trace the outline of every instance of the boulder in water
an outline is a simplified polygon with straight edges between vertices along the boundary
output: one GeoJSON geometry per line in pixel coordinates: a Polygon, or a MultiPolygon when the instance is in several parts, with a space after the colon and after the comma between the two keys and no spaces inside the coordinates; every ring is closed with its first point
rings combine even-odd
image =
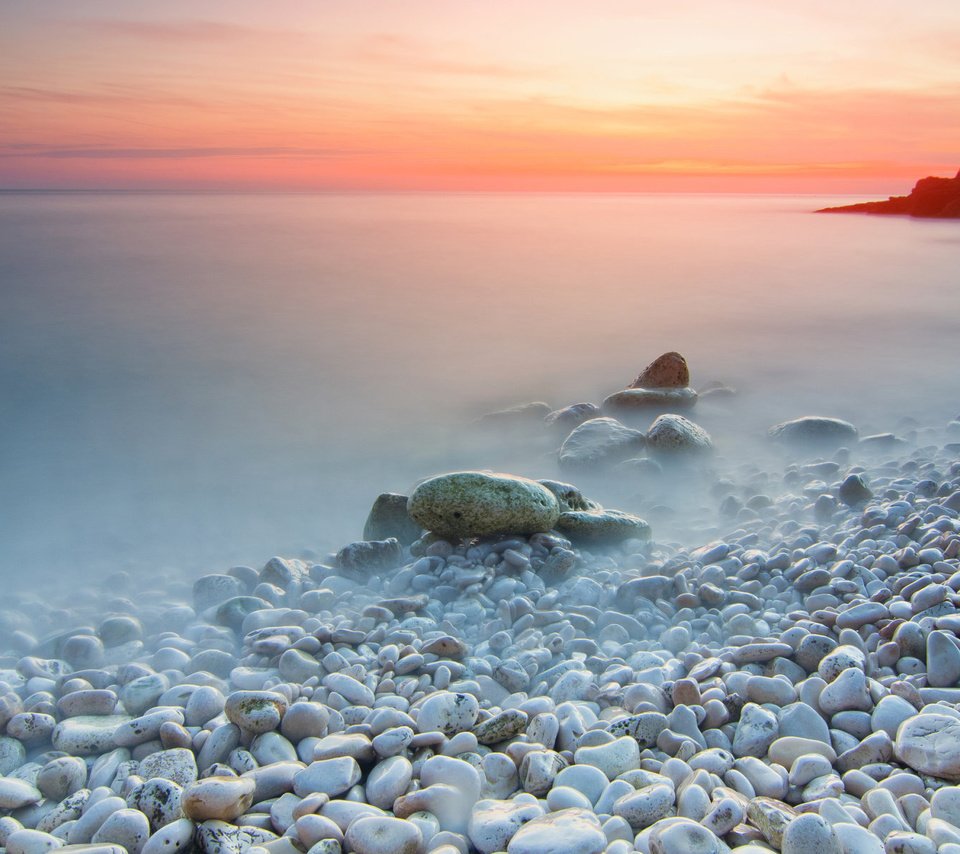
{"type": "Polygon", "coordinates": [[[600,409],[595,404],[587,402],[580,402],[551,412],[544,418],[546,425],[569,431],[586,421],[601,415],[600,409]]]}
{"type": "Polygon", "coordinates": [[[657,418],[647,433],[647,444],[649,449],[662,454],[685,453],[700,453],[711,450],[713,446],[712,440],[706,430],[683,416],[672,414],[664,414],[657,418]]]}
{"type": "Polygon", "coordinates": [[[588,420],[573,430],[564,441],[559,451],[559,460],[561,467],[574,468],[590,468],[617,463],[636,455],[637,451],[645,447],[645,436],[641,431],[630,428],[613,418],[603,417],[588,420]]]}
{"type": "Polygon", "coordinates": [[[658,389],[681,388],[689,386],[690,382],[690,376],[688,366],[684,357],[679,353],[673,351],[662,354],[646,366],[629,388],[658,389]]]}
{"type": "Polygon", "coordinates": [[[857,441],[858,432],[855,426],[846,421],[836,418],[817,416],[805,416],[769,427],[768,436],[778,442],[795,445],[809,444],[838,446],[844,443],[857,441]]]}
{"type": "Polygon", "coordinates": [[[463,538],[503,533],[529,534],[549,531],[553,528],[560,513],[559,503],[551,491],[536,481],[506,474],[467,471],[450,473],[431,478],[418,485],[408,501],[408,511],[414,520],[433,533],[445,538],[463,538]]]}
{"type": "Polygon", "coordinates": [[[602,411],[607,412],[626,413],[648,411],[660,411],[664,412],[685,411],[691,408],[696,404],[698,397],[697,392],[688,387],[663,389],[654,389],[634,387],[611,394],[602,403],[602,411]]]}

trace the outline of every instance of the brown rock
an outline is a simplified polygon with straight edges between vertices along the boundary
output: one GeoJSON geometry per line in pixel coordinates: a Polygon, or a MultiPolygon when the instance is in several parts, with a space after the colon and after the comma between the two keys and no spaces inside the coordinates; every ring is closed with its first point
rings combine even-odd
{"type": "Polygon", "coordinates": [[[644,369],[634,382],[628,387],[632,388],[680,388],[689,386],[690,378],[688,366],[684,357],[676,352],[668,352],[660,356],[648,365],[644,369]]]}

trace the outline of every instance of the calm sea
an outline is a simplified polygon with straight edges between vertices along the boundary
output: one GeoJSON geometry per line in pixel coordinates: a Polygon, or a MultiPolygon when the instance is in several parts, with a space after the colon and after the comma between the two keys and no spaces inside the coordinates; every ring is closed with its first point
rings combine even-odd
{"type": "Polygon", "coordinates": [[[0,198],[0,572],[5,580],[85,577],[115,569],[221,571],[236,563],[258,564],[273,554],[323,553],[360,536],[367,509],[378,491],[407,491],[417,479],[451,466],[504,468],[537,476],[556,475],[546,445],[473,432],[468,422],[484,410],[535,399],[559,405],[600,398],[628,383],[649,360],[664,350],[680,350],[690,361],[694,385],[720,379],[741,391],[722,419],[723,450],[749,458],[768,423],[812,412],[849,418],[866,430],[900,430],[905,416],[940,425],[960,413],[960,227],[957,223],[811,214],[833,198],[598,195],[262,195],[5,193],[0,198]]]}

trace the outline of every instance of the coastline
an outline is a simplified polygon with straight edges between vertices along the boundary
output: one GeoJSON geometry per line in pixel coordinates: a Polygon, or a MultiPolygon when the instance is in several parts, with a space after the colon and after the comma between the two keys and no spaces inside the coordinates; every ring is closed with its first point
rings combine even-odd
{"type": "MultiPolygon", "coordinates": [[[[475,850],[537,851],[560,835],[569,851],[680,850],[693,839],[745,854],[761,842],[789,852],[789,838],[805,829],[865,851],[895,833],[934,833],[919,817],[928,800],[936,810],[960,775],[960,750],[953,750],[960,690],[957,604],[960,600],[960,425],[918,425],[904,435],[858,436],[853,425],[822,418],[786,422],[770,432],[779,462],[716,473],[711,448],[673,416],[671,435],[605,427],[601,443],[584,425],[612,419],[598,412],[558,410],[547,417],[563,425],[560,458],[574,483],[584,486],[624,464],[653,484],[693,477],[722,508],[726,534],[684,547],[592,504],[576,487],[545,480],[558,503],[543,532],[419,539],[400,523],[425,499],[393,502],[398,513],[372,516],[363,540],[315,562],[275,557],[258,570],[243,566],[197,578],[193,586],[117,576],[72,602],[72,616],[86,627],[63,629],[65,612],[35,596],[11,600],[2,612],[9,646],[2,660],[4,739],[0,832],[11,851],[27,833],[75,844],[139,845],[147,854],[172,844],[206,851],[475,850]],[[845,822],[850,809],[870,810],[890,792],[914,798],[904,831],[845,822]],[[91,804],[104,798],[115,808],[93,814],[91,804]],[[929,750],[930,733],[951,749],[929,750]]],[[[644,407],[677,396],[650,382],[675,364],[664,355],[607,406],[644,407]]],[[[543,411],[534,405],[493,414],[490,429],[510,430],[543,411]]]]}

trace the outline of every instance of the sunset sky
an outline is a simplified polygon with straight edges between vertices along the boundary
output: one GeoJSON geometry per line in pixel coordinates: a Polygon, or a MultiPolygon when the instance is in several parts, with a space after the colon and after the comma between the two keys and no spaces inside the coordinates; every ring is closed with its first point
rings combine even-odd
{"type": "Polygon", "coordinates": [[[320,190],[518,190],[904,192],[924,174],[952,175],[960,166],[960,2],[956,0],[805,0],[796,3],[777,0],[341,0],[194,0],[176,3],[50,0],[0,5],[0,188],[173,188],[320,190]]]}

